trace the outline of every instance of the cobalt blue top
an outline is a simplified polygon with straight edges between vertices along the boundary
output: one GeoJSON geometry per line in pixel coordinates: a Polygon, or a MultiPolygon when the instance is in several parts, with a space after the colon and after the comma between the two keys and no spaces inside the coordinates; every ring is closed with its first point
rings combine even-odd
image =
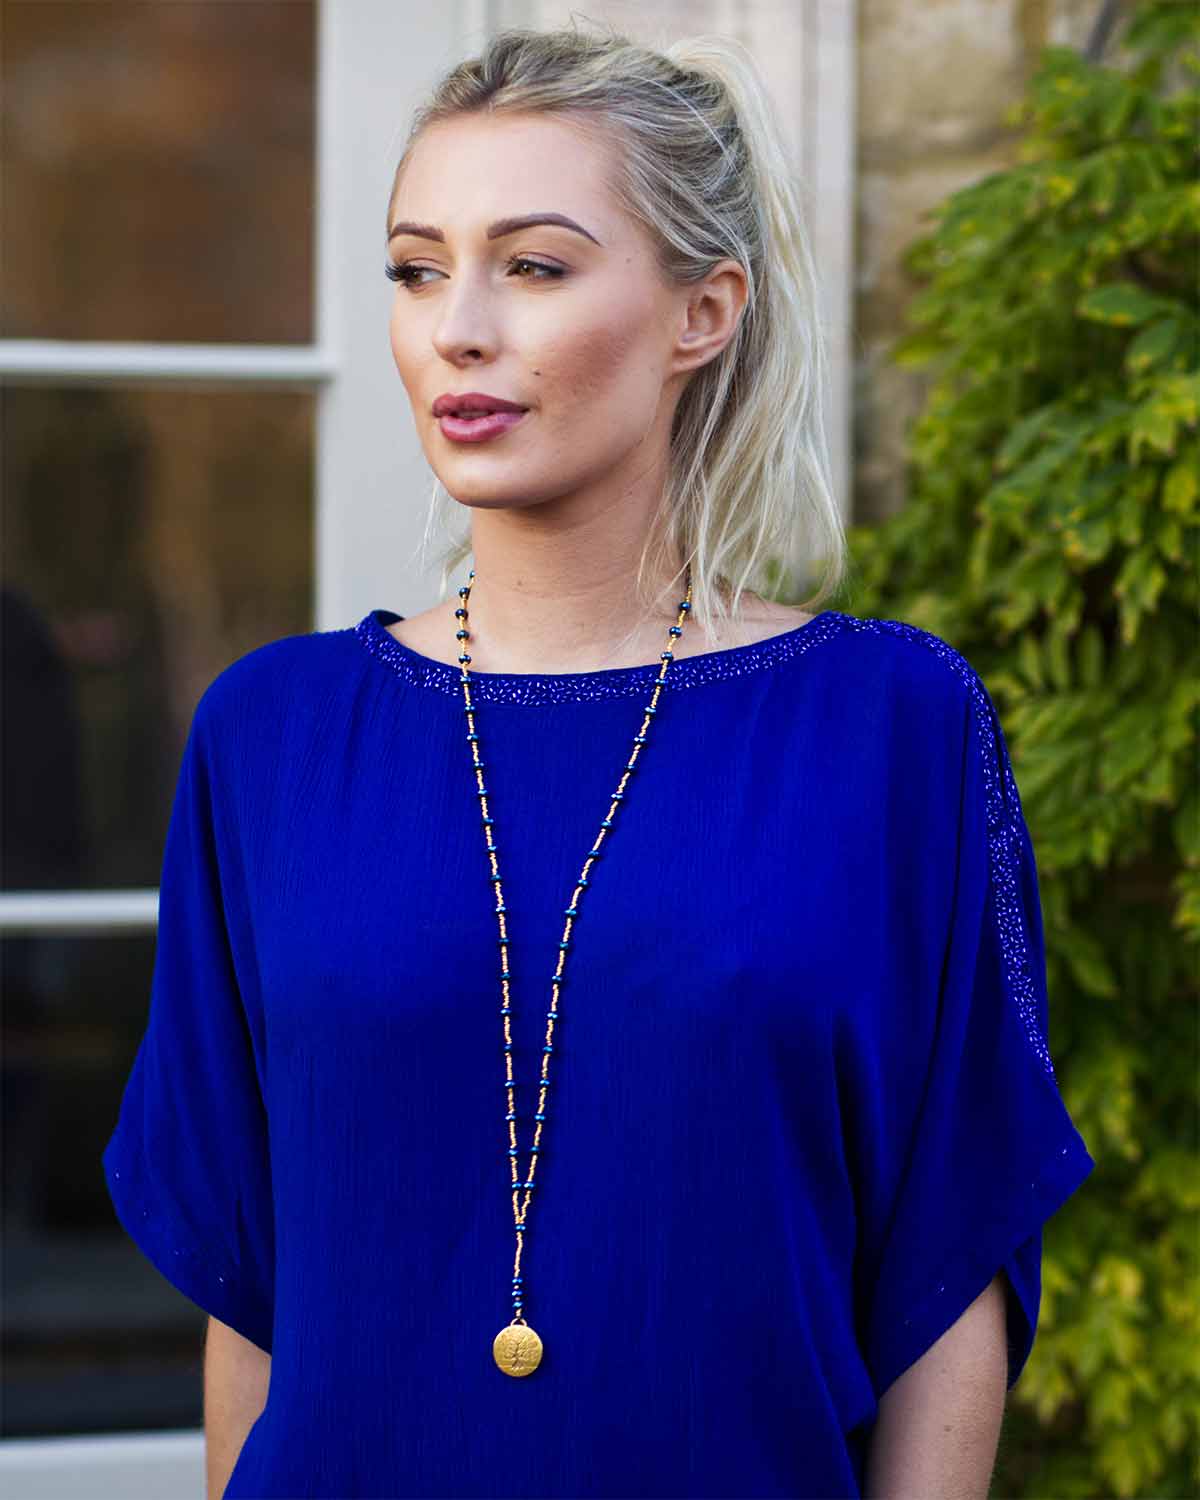
{"type": "Polygon", "coordinates": [[[1064,1105],[1048,1050],[1043,936],[1034,856],[995,708],[973,667],[943,640],[910,624],[827,610],[783,635],[673,661],[611,828],[598,840],[661,665],[562,674],[470,674],[488,814],[476,786],[460,672],[395,641],[379,608],[353,627],[289,636],[247,652],[203,692],[188,733],[164,855],[150,1017],[102,1163],[119,1220],[153,1264],[189,1298],[273,1355],[268,1403],[248,1433],[225,1497],[858,1497],[879,1396],[1004,1272],[1012,1385],[1029,1355],[1039,1311],[1042,1227],[1095,1166],[1064,1105]],[[516,1244],[500,978],[502,953],[484,816],[495,844],[507,927],[519,1178],[525,1180],[565,911],[591,848],[598,847],[567,951],[523,1256],[523,1316],[545,1343],[540,1367],[516,1379],[493,1362],[493,1338],[511,1319],[516,1244]]]}

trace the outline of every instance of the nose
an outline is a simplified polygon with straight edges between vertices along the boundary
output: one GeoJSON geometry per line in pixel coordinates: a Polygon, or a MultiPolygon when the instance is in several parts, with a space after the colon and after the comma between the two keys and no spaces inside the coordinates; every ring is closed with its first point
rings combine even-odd
{"type": "Polygon", "coordinates": [[[489,358],[495,355],[499,340],[494,302],[485,285],[482,276],[474,278],[464,274],[443,284],[439,301],[438,316],[433,335],[433,344],[439,355],[448,362],[457,362],[465,358],[489,358]]]}

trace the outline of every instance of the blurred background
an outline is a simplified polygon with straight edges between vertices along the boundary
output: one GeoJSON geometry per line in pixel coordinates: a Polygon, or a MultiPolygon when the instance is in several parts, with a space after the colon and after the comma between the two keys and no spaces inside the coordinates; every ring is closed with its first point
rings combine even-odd
{"type": "MultiPolygon", "coordinates": [[[[199,693],[236,656],[282,635],[352,625],[374,606],[412,615],[436,602],[436,577],[417,560],[430,481],[388,347],[382,228],[388,189],[410,111],[437,76],[503,26],[604,19],[653,44],[708,30],[735,36],[753,51],[801,171],[833,365],[828,438],[859,580],[840,607],[923,623],[965,650],[1001,703],[1043,875],[1051,969],[1052,1048],[1069,1106],[1110,1184],[1069,1204],[1048,1235],[1042,1330],[1003,1439],[996,1495],[1200,1494],[1196,1436],[1196,1120],[1189,1093],[1197,1039],[1188,995],[1200,912],[1195,790],[1181,769],[1194,753],[1196,697],[1178,684],[1195,640],[1196,223],[1200,214],[1184,130],[1152,114],[1159,76],[1136,77],[1140,103],[1103,79],[1139,65],[1124,47],[1140,7],[1070,0],[594,0],[586,9],[544,0],[325,0],[0,0],[0,488],[3,729],[0,960],[3,993],[3,1402],[0,1465],[11,1495],[201,1495],[202,1313],[158,1275],[116,1224],[98,1164],[147,1015],[162,844],[184,739],[199,693]],[[1126,401],[1122,472],[1096,494],[1097,513],[1062,519],[1061,475],[1037,444],[1065,440],[1045,410],[1075,388],[1092,414],[1126,401]],[[1019,219],[1061,232],[1013,272],[1003,307],[950,275],[980,237],[993,252],[1019,219]],[[973,370],[1022,377],[953,410],[930,362],[971,346],[948,312],[974,295],[991,340],[973,370]],[[1142,858],[1121,896],[1140,969],[1122,976],[1077,911],[1129,847],[1142,858]],[[1099,734],[1155,677],[1137,655],[1138,623],[1167,679],[1109,751],[1119,767],[1064,762],[1086,687],[1099,734]],[[1171,1170],[1151,1180],[1135,1119],[1173,1068],[1174,1092],[1161,1109],[1171,1170]],[[1167,1053],[1153,1066],[1119,1050],[1133,996],[1167,1053]],[[1124,147],[1149,130],[1165,139],[1157,182],[1121,177],[1124,147]],[[1074,224],[1062,204],[1084,199],[1079,161],[1111,146],[1115,173],[1074,224]],[[1121,208],[1151,216],[1141,242],[1095,248],[1121,208]],[[1098,697],[1122,648],[1136,676],[1115,707],[1098,697]],[[1138,521],[1115,522],[1122,494],[1165,522],[1144,547],[1138,521]],[[1063,329],[1021,296],[1046,283],[1067,315],[1063,329]],[[996,477],[1038,452],[1039,474],[997,492],[996,477]],[[1048,703],[1062,711],[1047,740],[1028,720],[1048,703]],[[1049,574],[1030,539],[1052,537],[1060,573],[1049,574]],[[1128,383],[1107,395],[1085,384],[1096,369],[1128,383]],[[1036,202],[999,193],[1030,178],[1038,171],[1036,202]],[[1126,362],[1131,340],[1158,328],[1141,361],[1126,362]]],[[[1146,6],[1177,93],[1196,86],[1180,56],[1194,6],[1146,6]]]]}

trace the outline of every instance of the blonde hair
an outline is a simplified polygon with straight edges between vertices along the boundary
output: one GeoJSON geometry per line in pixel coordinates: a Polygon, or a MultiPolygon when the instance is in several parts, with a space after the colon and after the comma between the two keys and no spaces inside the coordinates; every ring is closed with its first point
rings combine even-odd
{"type": "MultiPolygon", "coordinates": [[[[814,563],[820,574],[804,607],[820,606],[840,587],[846,572],[846,539],[832,484],[823,416],[828,359],[819,319],[817,281],[789,156],[769,109],[765,87],[750,56],[724,36],[696,36],[656,50],[605,27],[594,36],[572,28],[555,30],[505,29],[492,36],[479,55],[455,65],[416,112],[393,182],[389,211],[411,150],[426,127],[471,114],[546,113],[563,118],[613,146],[613,190],[622,207],[648,235],[663,275],[677,286],[699,281],[723,258],[743,266],[750,289],[737,331],[718,355],[694,372],[679,400],[672,427],[667,481],[640,558],[635,590],[646,607],[646,575],[661,579],[679,558],[692,564],[692,616],[712,639],[709,622],[734,616],[745,588],[773,596],[809,586],[814,563]]],[[[443,597],[454,569],[472,551],[469,531],[441,554],[443,597]]],[[[439,507],[453,498],[436,480],[425,535],[439,507]]]]}

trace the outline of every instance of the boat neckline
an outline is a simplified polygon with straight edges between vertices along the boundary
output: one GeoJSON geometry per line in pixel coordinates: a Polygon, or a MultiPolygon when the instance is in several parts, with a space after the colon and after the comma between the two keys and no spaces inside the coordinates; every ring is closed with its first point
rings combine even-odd
{"type": "MultiPolygon", "coordinates": [[[[468,672],[472,701],[528,703],[581,702],[645,692],[658,677],[662,659],[658,663],[560,673],[468,672]]],[[[845,618],[839,610],[825,609],[798,626],[744,645],[702,652],[669,663],[663,685],[671,690],[745,675],[794,656],[831,633],[845,618]]],[[[462,697],[462,668],[427,656],[396,639],[385,626],[406,618],[389,608],[372,608],[352,630],[359,642],[396,675],[411,684],[462,697]]]]}

